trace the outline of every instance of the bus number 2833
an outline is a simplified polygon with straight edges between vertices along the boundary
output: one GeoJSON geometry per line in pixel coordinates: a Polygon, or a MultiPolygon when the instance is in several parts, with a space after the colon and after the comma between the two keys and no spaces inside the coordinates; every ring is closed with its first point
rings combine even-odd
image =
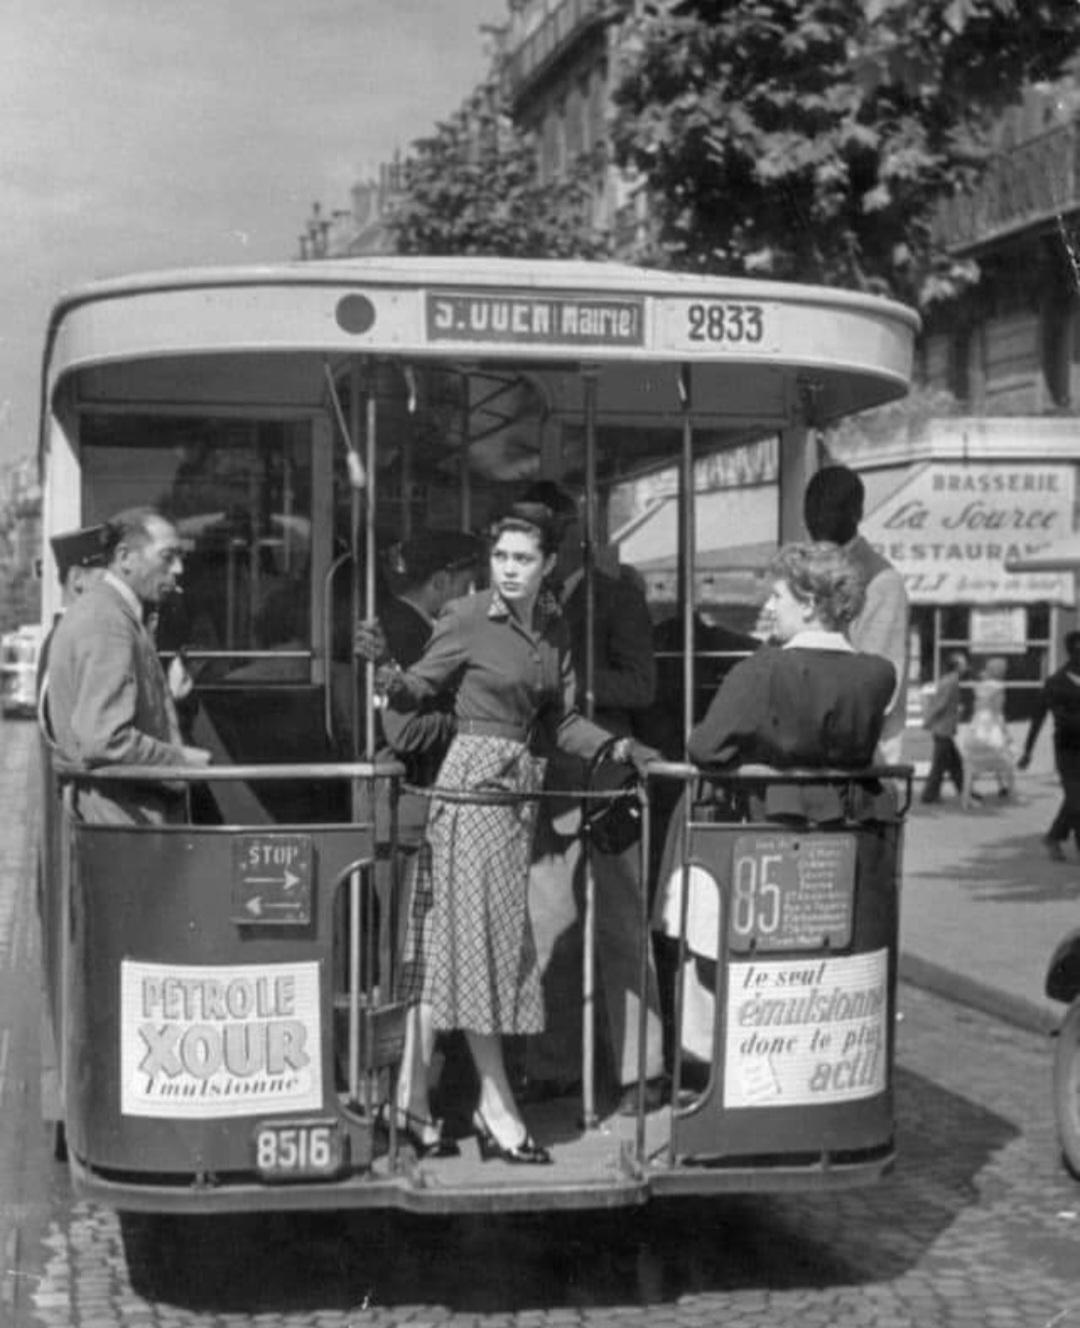
{"type": "Polygon", "coordinates": [[[755,344],[762,341],[764,333],[764,312],[762,306],[754,304],[701,302],[690,304],[687,308],[688,326],[688,340],[695,342],[738,344],[755,344]]]}

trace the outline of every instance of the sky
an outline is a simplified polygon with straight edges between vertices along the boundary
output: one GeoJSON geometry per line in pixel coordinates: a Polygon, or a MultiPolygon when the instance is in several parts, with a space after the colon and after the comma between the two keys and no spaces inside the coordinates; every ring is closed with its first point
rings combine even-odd
{"type": "Polygon", "coordinates": [[[40,356],[50,309],[59,295],[89,280],[151,269],[292,259],[315,200],[326,213],[349,204],[349,188],[457,108],[488,67],[481,25],[506,21],[507,0],[0,0],[0,337],[0,466],[36,450],[40,356]]]}

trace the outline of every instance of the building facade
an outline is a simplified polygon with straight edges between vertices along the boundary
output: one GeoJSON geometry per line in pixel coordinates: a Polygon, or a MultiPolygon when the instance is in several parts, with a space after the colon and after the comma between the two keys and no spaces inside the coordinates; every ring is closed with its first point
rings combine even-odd
{"type": "Polygon", "coordinates": [[[40,622],[41,610],[41,586],[39,572],[41,549],[41,491],[38,479],[36,458],[27,457],[0,470],[0,631],[10,631],[24,624],[40,622]]]}
{"type": "Polygon", "coordinates": [[[1008,575],[1004,562],[1071,534],[1077,523],[1077,468],[1080,463],[1080,91],[1072,79],[1031,89],[998,125],[994,154],[978,189],[939,211],[936,237],[954,256],[977,261],[980,279],[965,295],[929,313],[921,342],[918,375],[923,393],[951,400],[953,409],[886,436],[848,437],[834,450],[863,473],[868,495],[867,533],[904,573],[912,603],[912,664],[916,677],[932,681],[949,652],[962,647],[977,661],[998,654],[1007,659],[1010,716],[1026,715],[1040,680],[1061,661],[1061,637],[1077,622],[1075,579],[1072,574],[1008,575]]]}
{"type": "MultiPolygon", "coordinates": [[[[950,651],[963,647],[977,661],[998,653],[1008,660],[1009,708],[1014,718],[1026,712],[1042,677],[1060,661],[1060,638],[1077,620],[1072,576],[1007,576],[1003,561],[1015,551],[1030,552],[1075,528],[1080,451],[1080,89],[1074,79],[1030,90],[998,126],[994,155],[978,190],[940,210],[936,237],[954,256],[976,260],[981,278],[961,297],[930,312],[919,349],[917,405],[912,409],[849,424],[822,439],[822,454],[858,469],[867,488],[867,534],[905,573],[912,604],[911,659],[915,679],[932,682],[950,651]]],[[[507,23],[492,36],[492,61],[516,122],[536,135],[542,177],[554,181],[585,160],[591,170],[592,224],[629,243],[644,220],[642,198],[610,164],[604,134],[622,20],[633,8],[632,0],[508,0],[507,23]]],[[[675,555],[662,475],[630,487],[611,502],[612,532],[622,534],[627,556],[642,551],[642,569],[660,604],[671,594],[675,555]]],[[[394,171],[387,170],[375,185],[357,185],[350,212],[309,224],[309,257],[380,251],[387,234],[377,223],[393,205],[394,171]]],[[[703,550],[699,591],[712,617],[722,619],[729,590],[730,611],[742,619],[776,532],[754,530],[745,548],[703,550]]],[[[704,490],[770,484],[758,453],[753,477],[742,476],[735,458],[701,478],[704,490]]]]}

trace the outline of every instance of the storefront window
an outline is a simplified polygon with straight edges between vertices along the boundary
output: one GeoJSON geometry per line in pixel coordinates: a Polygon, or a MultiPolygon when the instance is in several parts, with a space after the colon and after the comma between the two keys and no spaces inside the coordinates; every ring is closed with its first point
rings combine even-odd
{"type": "Polygon", "coordinates": [[[938,611],[940,616],[938,629],[942,644],[967,646],[969,634],[969,611],[967,606],[961,605],[942,606],[938,611]]]}
{"type": "Polygon", "coordinates": [[[984,609],[970,606],[913,606],[911,610],[911,683],[917,686],[933,685],[947,669],[949,656],[958,650],[967,655],[975,677],[990,658],[999,657],[1006,661],[1006,717],[1012,721],[1029,718],[1039,687],[1052,666],[1055,616],[1049,604],[984,609]]]}
{"type": "Polygon", "coordinates": [[[1036,604],[1028,607],[1028,634],[1030,639],[1048,642],[1051,638],[1051,610],[1049,604],[1036,604]]]}

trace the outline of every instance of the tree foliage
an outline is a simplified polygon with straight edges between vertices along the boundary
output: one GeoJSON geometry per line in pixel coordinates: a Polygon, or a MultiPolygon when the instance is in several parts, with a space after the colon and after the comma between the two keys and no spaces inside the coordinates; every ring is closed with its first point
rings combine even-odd
{"type": "Polygon", "coordinates": [[[652,0],[626,21],[614,94],[613,146],[617,162],[635,173],[647,189],[655,233],[638,258],[683,269],[824,282],[890,294],[922,306],[955,293],[976,274],[972,265],[957,263],[935,246],[931,224],[936,200],[972,185],[987,158],[990,127],[1027,82],[1056,77],[1080,44],[1080,7],[1075,0],[652,0]]]}
{"type": "Polygon", "coordinates": [[[438,127],[434,135],[416,142],[404,165],[404,190],[387,222],[399,254],[518,256],[523,257],[597,258],[608,253],[609,238],[592,226],[589,184],[596,174],[592,163],[583,158],[567,176],[556,183],[542,182],[534,137],[513,125],[495,81],[478,91],[464,110],[438,127]]]}

